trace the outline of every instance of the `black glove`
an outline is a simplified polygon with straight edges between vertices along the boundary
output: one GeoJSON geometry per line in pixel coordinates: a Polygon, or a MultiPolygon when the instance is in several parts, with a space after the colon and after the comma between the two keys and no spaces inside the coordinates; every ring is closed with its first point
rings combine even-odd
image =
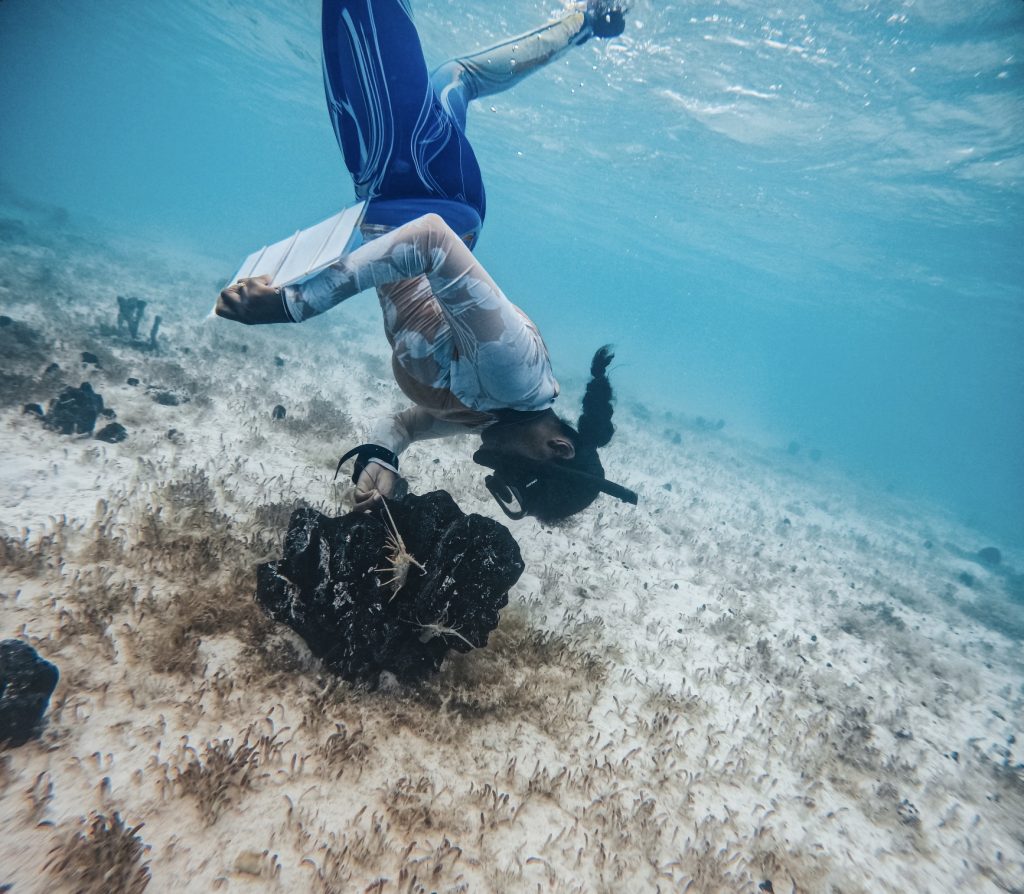
{"type": "MultiPolygon", "coordinates": [[[[343,464],[355,456],[355,465],[352,470],[352,483],[356,485],[356,509],[359,508],[358,486],[360,477],[374,460],[383,461],[376,464],[395,473],[394,483],[390,486],[390,493],[380,492],[392,500],[403,500],[409,492],[409,482],[398,474],[398,455],[377,443],[364,443],[351,450],[338,461],[338,467],[333,474],[336,480],[343,464]]],[[[373,500],[380,498],[367,498],[373,500]]],[[[374,474],[369,477],[374,478],[374,474]]]]}
{"type": "Polygon", "coordinates": [[[586,12],[586,21],[593,36],[606,39],[621,35],[625,28],[625,14],[630,8],[615,0],[589,0],[586,12]]]}
{"type": "Polygon", "coordinates": [[[382,460],[385,468],[389,468],[398,475],[399,456],[383,446],[374,444],[364,444],[356,447],[344,454],[339,461],[335,475],[336,480],[341,470],[341,466],[352,457],[356,459],[351,479],[353,484],[358,483],[359,477],[371,460],[382,460]]]}

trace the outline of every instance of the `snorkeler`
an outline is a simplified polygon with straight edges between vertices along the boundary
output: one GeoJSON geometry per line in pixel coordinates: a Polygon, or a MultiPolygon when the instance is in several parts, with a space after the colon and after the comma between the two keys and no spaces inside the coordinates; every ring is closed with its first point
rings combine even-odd
{"type": "Polygon", "coordinates": [[[266,276],[241,280],[220,293],[216,314],[246,324],[302,322],[371,287],[378,291],[397,384],[416,405],[378,423],[369,440],[341,458],[355,458],[356,509],[399,491],[398,455],[413,441],[467,433],[479,433],[482,444],[472,458],[492,471],[484,481],[509,518],[532,515],[546,522],[565,518],[585,508],[602,492],[636,504],[637,494],[606,479],[597,451],[612,439],[612,392],[606,371],[613,357],[607,346],[596,352],[576,429],[550,409],[559,392],[545,344],[533,322],[507,299],[472,253],[485,216],[485,197],[479,166],[464,132],[468,102],[506,89],[591,37],[615,37],[625,29],[624,7],[613,0],[590,0],[538,29],[446,63],[429,76],[408,0],[323,0],[323,74],[329,112],[359,199],[369,199],[361,228],[364,244],[321,272],[296,285],[273,288],[266,276]]]}

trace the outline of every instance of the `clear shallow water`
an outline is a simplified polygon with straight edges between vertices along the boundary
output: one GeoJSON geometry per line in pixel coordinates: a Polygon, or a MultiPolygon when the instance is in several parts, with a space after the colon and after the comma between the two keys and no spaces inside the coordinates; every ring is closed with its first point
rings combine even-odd
{"type": "MultiPolygon", "coordinates": [[[[637,0],[624,39],[585,47],[512,92],[486,100],[470,113],[470,133],[486,176],[490,211],[478,254],[511,297],[539,321],[563,379],[581,375],[595,346],[613,340],[620,354],[615,378],[625,399],[716,418],[781,449],[792,439],[852,472],[924,500],[936,500],[1004,542],[1024,543],[1024,397],[1024,4],[1018,0],[830,3],[657,3],[637,0]]],[[[174,8],[100,0],[2,0],[0,18],[0,179],[19,194],[67,208],[73,215],[222,261],[225,277],[250,248],[334,212],[352,193],[322,104],[317,2],[181,2],[174,8]]],[[[427,58],[433,62],[537,24],[553,7],[527,0],[503,3],[415,2],[427,58]]]]}

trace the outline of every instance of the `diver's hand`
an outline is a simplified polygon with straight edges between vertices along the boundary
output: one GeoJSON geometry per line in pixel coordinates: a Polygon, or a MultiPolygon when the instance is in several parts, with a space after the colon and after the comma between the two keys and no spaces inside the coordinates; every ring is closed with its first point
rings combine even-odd
{"type": "Polygon", "coordinates": [[[375,462],[369,462],[360,475],[355,490],[355,511],[362,511],[370,509],[384,497],[391,497],[400,478],[396,473],[375,462]]]}
{"type": "Polygon", "coordinates": [[[219,316],[248,325],[291,322],[286,310],[281,290],[270,285],[271,277],[266,274],[257,277],[240,280],[222,291],[216,304],[215,313],[219,316]]]}
{"type": "Polygon", "coordinates": [[[628,10],[628,6],[616,0],[588,0],[586,12],[586,22],[593,36],[606,39],[621,35],[625,28],[625,14],[628,10]]]}

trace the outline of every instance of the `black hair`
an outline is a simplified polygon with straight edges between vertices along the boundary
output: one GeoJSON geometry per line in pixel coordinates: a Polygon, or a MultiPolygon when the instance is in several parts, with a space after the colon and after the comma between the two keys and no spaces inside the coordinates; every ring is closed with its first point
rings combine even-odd
{"type": "MultiPolygon", "coordinates": [[[[562,433],[573,442],[575,454],[571,460],[554,460],[551,465],[569,468],[602,478],[604,471],[597,450],[609,443],[615,430],[612,423],[613,407],[613,392],[606,372],[614,357],[611,346],[606,344],[596,352],[591,362],[591,379],[587,386],[582,403],[582,411],[575,429],[561,418],[562,433]]],[[[596,499],[600,491],[595,483],[557,474],[557,467],[548,475],[542,475],[542,485],[531,499],[530,514],[544,522],[558,521],[580,512],[596,499]]]]}

